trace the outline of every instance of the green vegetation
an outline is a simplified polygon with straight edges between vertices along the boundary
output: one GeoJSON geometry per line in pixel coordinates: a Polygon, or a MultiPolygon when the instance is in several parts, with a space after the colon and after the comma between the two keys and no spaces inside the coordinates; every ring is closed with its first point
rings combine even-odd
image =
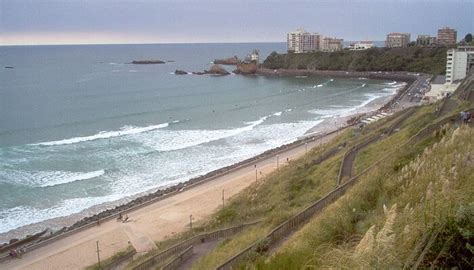
{"type": "Polygon", "coordinates": [[[474,143],[472,139],[474,132],[472,128],[463,127],[459,129],[446,128],[435,136],[420,142],[419,147],[409,147],[401,149],[386,161],[361,179],[347,194],[314,219],[288,241],[279,253],[266,262],[261,259],[257,261],[255,268],[260,269],[351,268],[357,269],[376,268],[401,268],[410,266],[444,268],[456,266],[460,269],[472,269],[474,249],[472,245],[474,229],[474,188],[472,184],[474,172],[474,143]],[[401,167],[396,165],[401,163],[406,164],[401,167]]]}
{"type": "MultiPolygon", "coordinates": [[[[267,175],[232,198],[228,204],[198,226],[194,234],[257,220],[261,222],[221,242],[210,252],[193,265],[193,269],[212,269],[256,242],[257,247],[237,269],[257,269],[382,268],[427,267],[444,268],[454,267],[471,269],[474,264],[474,188],[473,184],[474,166],[474,132],[473,128],[446,125],[434,133],[405,145],[408,140],[425,127],[451,117],[445,114],[441,120],[434,114],[436,105],[418,107],[409,113],[409,117],[402,122],[399,130],[359,151],[354,163],[356,174],[361,172],[383,157],[383,161],[361,176],[356,184],[340,198],[311,220],[298,231],[284,240],[270,257],[267,252],[269,244],[261,240],[275,227],[316,201],[334,188],[343,154],[357,144],[384,133],[404,112],[397,114],[369,125],[362,130],[348,129],[326,145],[312,150],[306,155],[267,175]],[[314,161],[338,146],[341,150],[319,164],[314,161]]],[[[162,250],[192,235],[189,231],[156,244],[162,250]]],[[[456,115],[473,104],[462,102],[451,114],[456,115]]]]}
{"type": "Polygon", "coordinates": [[[304,69],[327,70],[367,71],[398,71],[421,72],[437,75],[441,75],[445,73],[446,56],[446,48],[433,48],[409,47],[407,48],[374,48],[362,51],[352,51],[346,50],[338,52],[320,52],[297,54],[279,54],[275,52],[271,53],[263,63],[263,67],[271,69],[304,69]]]}
{"type": "Polygon", "coordinates": [[[107,267],[113,263],[128,255],[135,250],[133,247],[134,246],[128,246],[126,249],[115,254],[113,256],[101,261],[101,267],[99,267],[98,263],[97,263],[86,268],[86,270],[99,270],[105,268],[103,267],[107,267]]]}

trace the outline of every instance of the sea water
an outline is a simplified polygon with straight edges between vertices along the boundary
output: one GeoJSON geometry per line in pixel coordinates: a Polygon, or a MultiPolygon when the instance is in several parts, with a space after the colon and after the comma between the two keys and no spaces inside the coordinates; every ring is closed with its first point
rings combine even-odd
{"type": "MultiPolygon", "coordinates": [[[[251,43],[247,44],[177,44],[153,45],[43,46],[0,47],[0,233],[4,240],[13,235],[6,232],[28,225],[78,213],[95,206],[119,200],[184,181],[245,159],[294,140],[325,119],[354,113],[376,99],[393,94],[399,86],[396,82],[322,77],[301,77],[269,78],[258,76],[245,76],[173,75],[176,68],[190,72],[207,70],[214,59],[235,56],[242,58],[254,49],[259,49],[263,59],[272,51],[285,52],[285,43],[251,43]],[[157,65],[132,65],[129,61],[157,59],[169,62],[157,65]]],[[[50,221],[47,225],[54,228],[56,224],[50,221]]],[[[233,66],[224,66],[229,72],[233,66]]]]}

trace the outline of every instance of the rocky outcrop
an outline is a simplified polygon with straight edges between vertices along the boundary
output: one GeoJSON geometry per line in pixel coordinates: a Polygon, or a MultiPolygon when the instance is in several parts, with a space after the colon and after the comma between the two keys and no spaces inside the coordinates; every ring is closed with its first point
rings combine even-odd
{"type": "Polygon", "coordinates": [[[242,62],[237,64],[237,69],[233,71],[236,74],[241,74],[245,75],[254,74],[257,72],[257,64],[254,62],[248,62],[250,63],[244,62],[242,62]]]}
{"type": "Polygon", "coordinates": [[[234,56],[234,57],[223,59],[216,59],[212,62],[215,64],[228,65],[237,65],[239,62],[239,60],[237,56],[234,56]]]}
{"type": "Polygon", "coordinates": [[[212,66],[207,73],[213,75],[229,75],[230,73],[221,66],[216,64],[212,66]]]}
{"type": "Polygon", "coordinates": [[[165,64],[165,62],[160,60],[135,60],[130,63],[132,64],[165,64]]]}
{"type": "Polygon", "coordinates": [[[175,70],[174,74],[179,75],[184,75],[188,74],[188,72],[181,70],[175,70]]]}
{"type": "Polygon", "coordinates": [[[215,64],[208,70],[203,71],[205,72],[193,72],[194,75],[207,75],[205,74],[214,75],[221,75],[219,76],[225,75],[229,75],[230,73],[221,66],[215,64]]]}

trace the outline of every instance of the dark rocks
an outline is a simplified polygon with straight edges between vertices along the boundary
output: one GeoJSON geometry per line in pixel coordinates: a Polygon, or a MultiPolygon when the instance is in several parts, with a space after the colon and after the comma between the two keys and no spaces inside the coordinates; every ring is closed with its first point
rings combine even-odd
{"type": "Polygon", "coordinates": [[[234,56],[234,57],[223,59],[216,59],[212,62],[215,64],[228,65],[237,65],[239,62],[239,60],[237,56],[234,56]]]}
{"type": "Polygon", "coordinates": [[[188,73],[188,72],[181,70],[175,70],[174,74],[179,75],[187,75],[188,73]]]}
{"type": "Polygon", "coordinates": [[[216,75],[229,75],[230,73],[221,66],[214,64],[207,72],[207,74],[216,75]]]}
{"type": "Polygon", "coordinates": [[[257,66],[256,62],[244,62],[237,64],[237,69],[232,72],[236,74],[241,74],[245,75],[254,74],[257,72],[257,66]]]}
{"type": "Polygon", "coordinates": [[[219,65],[214,65],[208,70],[203,71],[205,72],[194,72],[191,74],[198,75],[207,75],[205,74],[213,75],[217,75],[221,76],[225,75],[229,75],[230,73],[221,66],[219,65]]]}
{"type": "Polygon", "coordinates": [[[134,64],[165,64],[165,62],[160,60],[135,60],[130,63],[134,64]]]}
{"type": "Polygon", "coordinates": [[[13,69],[15,67],[11,66],[6,66],[3,68],[8,69],[13,69]]]}

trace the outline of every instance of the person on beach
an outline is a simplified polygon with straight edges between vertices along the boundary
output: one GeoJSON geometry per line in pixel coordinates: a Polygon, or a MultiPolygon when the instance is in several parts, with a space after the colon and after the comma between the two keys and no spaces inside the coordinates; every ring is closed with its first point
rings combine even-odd
{"type": "Polygon", "coordinates": [[[124,223],[128,221],[129,218],[127,214],[126,213],[125,217],[122,222],[124,223]]]}
{"type": "Polygon", "coordinates": [[[122,213],[119,213],[117,220],[120,221],[122,221],[123,218],[122,213]]]}

